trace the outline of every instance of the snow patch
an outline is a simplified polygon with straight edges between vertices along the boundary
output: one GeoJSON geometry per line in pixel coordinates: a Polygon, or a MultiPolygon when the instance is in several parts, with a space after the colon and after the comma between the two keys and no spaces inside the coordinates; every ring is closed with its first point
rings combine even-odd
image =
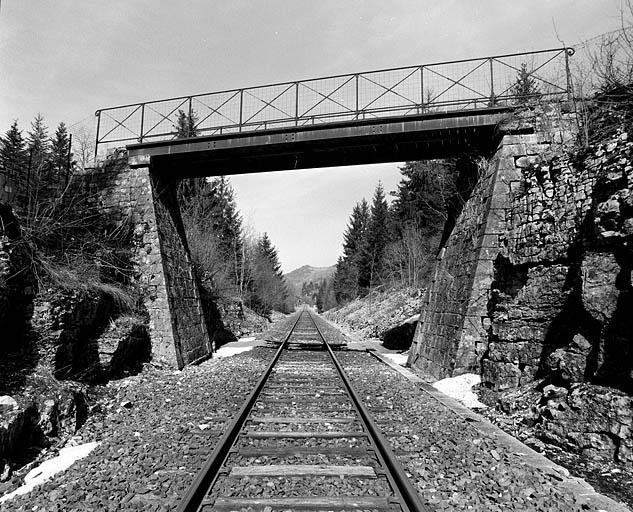
{"type": "Polygon", "coordinates": [[[388,359],[394,363],[401,366],[406,366],[407,361],[408,357],[408,354],[396,353],[390,353],[385,352],[380,355],[387,359],[388,359]]]}
{"type": "Polygon", "coordinates": [[[99,442],[93,442],[80,445],[67,447],[60,450],[59,455],[51,459],[45,461],[27,474],[24,479],[24,485],[9,493],[0,497],[0,502],[7,501],[18,495],[22,495],[28,493],[35,487],[43,483],[51,478],[56,474],[64,471],[70,467],[74,462],[85,457],[101,443],[99,442]]]}
{"type": "Polygon", "coordinates": [[[256,340],[258,338],[254,337],[241,337],[243,338],[239,338],[238,342],[252,342],[256,340]]]}
{"type": "Polygon", "coordinates": [[[460,402],[468,408],[486,408],[485,405],[478,401],[477,396],[471,388],[481,382],[481,377],[476,374],[464,374],[459,376],[443,379],[435,382],[431,385],[439,391],[460,402]]]}
{"type": "Polygon", "coordinates": [[[214,354],[214,358],[220,359],[221,358],[230,357],[240,353],[252,350],[255,347],[251,346],[223,346],[218,349],[214,354]]]}

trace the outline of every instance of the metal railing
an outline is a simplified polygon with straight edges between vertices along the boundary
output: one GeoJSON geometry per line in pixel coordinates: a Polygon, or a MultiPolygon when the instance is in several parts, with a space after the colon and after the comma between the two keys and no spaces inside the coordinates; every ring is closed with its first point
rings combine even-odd
{"type": "Polygon", "coordinates": [[[194,120],[192,130],[197,135],[212,135],[286,127],[298,127],[312,124],[400,116],[433,112],[446,112],[515,104],[519,99],[515,85],[522,68],[528,72],[527,77],[542,99],[571,98],[569,58],[575,51],[571,48],[554,49],[380,70],[236,89],[146,102],[96,110],[97,122],[96,150],[101,145],[115,145],[172,139],[177,136],[178,117],[184,115],[194,120]]]}

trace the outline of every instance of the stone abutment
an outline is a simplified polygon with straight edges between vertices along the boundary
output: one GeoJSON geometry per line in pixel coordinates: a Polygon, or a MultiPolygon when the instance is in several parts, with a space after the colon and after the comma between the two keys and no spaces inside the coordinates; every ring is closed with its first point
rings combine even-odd
{"type": "Polygon", "coordinates": [[[131,168],[127,165],[127,156],[125,152],[113,153],[100,168],[92,170],[89,178],[90,186],[98,190],[101,208],[110,215],[112,222],[121,226],[131,222],[132,236],[132,259],[137,285],[141,288],[144,306],[148,314],[153,359],[160,363],[179,368],[211,354],[212,348],[203,313],[199,290],[193,272],[193,268],[177,198],[177,181],[154,172],[149,167],[131,168]]]}
{"type": "MultiPolygon", "coordinates": [[[[454,227],[438,254],[433,279],[426,294],[408,362],[437,379],[468,372],[479,373],[491,349],[491,332],[500,327],[492,324],[492,301],[500,258],[508,258],[512,242],[509,238],[515,204],[512,197],[524,186],[524,169],[533,167],[562,152],[564,147],[575,137],[575,121],[572,115],[557,112],[539,116],[529,113],[530,118],[517,117],[500,127],[499,144],[491,157],[480,161],[476,185],[454,221],[454,227]]],[[[531,363],[521,366],[520,372],[531,373],[534,369],[531,363]]],[[[523,236],[522,242],[531,247],[539,247],[523,236]]]]}

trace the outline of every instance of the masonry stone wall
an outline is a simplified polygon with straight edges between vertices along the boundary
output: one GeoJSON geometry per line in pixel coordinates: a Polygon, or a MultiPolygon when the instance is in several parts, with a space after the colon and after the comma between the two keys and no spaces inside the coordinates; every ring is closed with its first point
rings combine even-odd
{"type": "Polygon", "coordinates": [[[132,262],[137,282],[142,291],[143,301],[148,314],[153,359],[178,368],[210,354],[212,349],[203,316],[198,287],[194,279],[191,261],[176,197],[176,183],[153,174],[148,167],[133,169],[129,168],[125,151],[110,155],[104,164],[87,175],[86,182],[101,209],[110,216],[113,224],[132,230],[132,262]]]}
{"type": "Polygon", "coordinates": [[[631,269],[633,265],[631,242],[633,231],[633,178],[631,161],[633,145],[623,133],[609,143],[570,155],[560,152],[548,152],[546,148],[534,147],[542,156],[529,160],[517,159],[514,178],[511,182],[504,254],[496,261],[490,313],[491,317],[490,350],[483,361],[483,381],[500,389],[518,386],[540,375],[548,375],[557,382],[597,382],[625,389],[633,386],[633,337],[631,269]]]}
{"type": "MultiPolygon", "coordinates": [[[[512,239],[508,237],[508,224],[513,213],[511,190],[517,187],[519,169],[524,165],[540,161],[547,152],[558,152],[573,136],[572,117],[555,112],[555,116],[546,116],[547,122],[531,113],[527,116],[518,116],[507,123],[494,155],[481,167],[478,182],[459,216],[436,265],[435,273],[424,304],[409,358],[409,364],[423,370],[436,379],[471,371],[478,372],[489,349],[491,323],[490,308],[495,272],[500,258],[506,257],[512,239]]],[[[516,239],[514,243],[524,243],[529,251],[529,241],[516,239]]]]}
{"type": "Polygon", "coordinates": [[[479,259],[479,247],[486,232],[484,226],[490,204],[496,170],[496,161],[480,168],[481,174],[471,196],[458,217],[446,245],[439,253],[432,282],[427,291],[409,359],[409,363],[436,378],[441,378],[456,372],[472,370],[478,366],[477,353],[486,349],[480,343],[486,341],[482,331],[481,317],[486,311],[485,297],[481,294],[482,277],[490,263],[479,259]]]}

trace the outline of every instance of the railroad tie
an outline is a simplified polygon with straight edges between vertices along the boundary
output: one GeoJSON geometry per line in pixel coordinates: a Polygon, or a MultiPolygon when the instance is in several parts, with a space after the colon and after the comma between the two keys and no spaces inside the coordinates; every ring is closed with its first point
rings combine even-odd
{"type": "Polygon", "coordinates": [[[356,509],[365,510],[384,510],[389,509],[393,506],[390,499],[386,497],[369,497],[353,496],[319,497],[307,496],[305,497],[279,498],[228,498],[206,499],[201,505],[206,506],[212,506],[216,510],[226,510],[261,509],[265,507],[284,510],[350,510],[356,509]]]}
{"type": "Polygon", "coordinates": [[[313,476],[336,477],[345,477],[376,478],[377,476],[373,468],[369,466],[331,465],[307,465],[282,464],[278,465],[234,466],[231,470],[228,476],[235,477],[300,477],[313,476]]]}

